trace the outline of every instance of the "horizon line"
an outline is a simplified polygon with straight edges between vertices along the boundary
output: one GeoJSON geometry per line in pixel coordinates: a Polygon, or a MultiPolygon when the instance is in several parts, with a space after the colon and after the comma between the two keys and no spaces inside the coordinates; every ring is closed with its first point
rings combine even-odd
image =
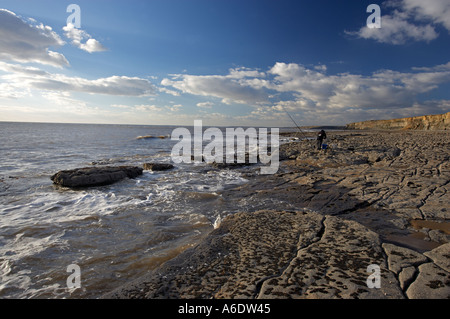
{"type": "MultiPolygon", "coordinates": [[[[120,123],[90,123],[68,122],[57,122],[25,121],[14,121],[0,120],[0,123],[5,123],[28,124],[57,124],[80,125],[100,125],[123,126],[145,126],[178,127],[186,126],[190,127],[194,127],[194,124],[190,125],[161,124],[142,124],[120,123]]],[[[299,127],[305,128],[326,127],[344,128],[346,125],[304,125],[299,127]]],[[[229,127],[254,127],[256,126],[244,125],[202,125],[205,127],[220,127],[224,128],[229,127]]],[[[269,128],[283,128],[296,129],[296,126],[263,126],[269,128]]]]}

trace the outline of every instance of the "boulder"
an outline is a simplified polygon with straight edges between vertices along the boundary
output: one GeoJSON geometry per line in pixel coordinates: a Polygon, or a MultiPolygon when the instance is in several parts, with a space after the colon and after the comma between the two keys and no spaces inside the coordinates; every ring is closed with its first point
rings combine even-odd
{"type": "Polygon", "coordinates": [[[168,170],[173,168],[175,167],[171,164],[155,163],[144,163],[143,166],[144,170],[161,171],[168,170]]]}
{"type": "Polygon", "coordinates": [[[104,167],[90,167],[67,170],[60,171],[52,176],[51,179],[55,184],[62,186],[74,188],[98,186],[111,184],[119,181],[125,178],[134,178],[142,174],[143,169],[139,167],[127,166],[121,166],[115,167],[108,166],[104,167]]]}

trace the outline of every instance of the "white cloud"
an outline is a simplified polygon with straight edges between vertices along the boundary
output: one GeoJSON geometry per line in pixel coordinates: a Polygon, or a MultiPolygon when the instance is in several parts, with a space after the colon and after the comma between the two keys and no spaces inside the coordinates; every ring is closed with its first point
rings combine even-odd
{"type": "Polygon", "coordinates": [[[215,104],[212,102],[206,101],[208,102],[202,102],[195,104],[198,106],[196,107],[208,109],[213,108],[211,107],[215,104]]]}
{"type": "Polygon", "coordinates": [[[12,99],[16,99],[30,95],[30,91],[26,89],[18,87],[12,84],[8,83],[0,83],[0,98],[12,99]]]}
{"type": "Polygon", "coordinates": [[[397,72],[389,70],[383,70],[376,72],[369,76],[345,73],[336,75],[326,75],[306,68],[296,64],[277,63],[269,72],[275,76],[276,90],[284,92],[292,91],[296,93],[295,105],[301,108],[310,108],[313,104],[317,107],[341,109],[354,108],[370,108],[383,109],[395,107],[407,107],[413,103],[419,94],[426,93],[438,88],[441,84],[450,82],[450,68],[437,68],[433,71],[411,72],[397,72]]]}
{"type": "Polygon", "coordinates": [[[364,39],[372,39],[382,43],[388,43],[396,45],[404,44],[410,41],[424,41],[428,42],[437,38],[438,34],[432,25],[416,25],[405,20],[398,14],[394,13],[394,15],[382,15],[382,27],[378,29],[371,29],[366,26],[356,33],[355,34],[364,39]]]}
{"type": "Polygon", "coordinates": [[[66,92],[54,92],[48,91],[46,92],[42,92],[41,96],[55,104],[55,105],[73,108],[83,109],[87,108],[87,106],[86,102],[82,101],[72,98],[70,93],[66,92]]]}
{"type": "Polygon", "coordinates": [[[450,62],[448,62],[448,63],[431,67],[413,67],[412,70],[417,71],[446,71],[450,70],[450,62]]]}
{"type": "Polygon", "coordinates": [[[36,68],[26,67],[19,65],[0,62],[0,70],[8,72],[8,74],[1,76],[0,79],[4,80],[18,88],[31,89],[37,89],[50,91],[67,92],[79,92],[93,94],[100,94],[118,96],[146,96],[155,95],[156,89],[149,80],[136,77],[118,76],[113,76],[91,80],[79,77],[72,77],[61,74],[53,74],[36,68]]]}
{"type": "Polygon", "coordinates": [[[264,77],[266,73],[255,70],[249,68],[241,67],[237,67],[239,68],[229,69],[229,74],[225,77],[229,78],[238,79],[242,79],[248,77],[254,78],[257,77],[264,77]]]}
{"type": "Polygon", "coordinates": [[[335,77],[327,76],[321,72],[305,68],[304,66],[297,64],[276,63],[270,70],[269,73],[275,76],[274,83],[272,88],[280,92],[289,92],[291,91],[300,93],[303,99],[314,101],[318,106],[326,104],[328,102],[328,98],[333,95],[333,91],[336,86],[335,77]]]}
{"type": "Polygon", "coordinates": [[[151,104],[143,104],[131,106],[130,105],[116,104],[111,104],[113,105],[109,105],[113,108],[127,110],[131,111],[150,112],[165,113],[161,111],[168,110],[171,112],[176,112],[180,110],[183,106],[181,104],[177,104],[163,107],[151,104]]]}
{"type": "Polygon", "coordinates": [[[264,76],[264,74],[259,72],[238,68],[240,69],[231,69],[229,74],[224,76],[218,75],[208,75],[204,76],[198,75],[190,75],[182,74],[172,75],[172,79],[165,78],[161,81],[161,85],[166,86],[170,86],[184,93],[196,95],[213,97],[222,99],[222,103],[229,104],[234,103],[255,105],[268,102],[268,95],[255,84],[261,82],[254,76],[264,76]],[[248,78],[253,76],[253,78],[248,78]]]}
{"type": "Polygon", "coordinates": [[[158,90],[163,93],[169,94],[175,96],[180,96],[180,92],[172,90],[170,90],[164,87],[159,87],[158,90]]]}
{"type": "Polygon", "coordinates": [[[450,1],[446,0],[403,0],[399,1],[385,1],[381,17],[381,28],[377,28],[371,29],[366,26],[362,27],[359,31],[345,33],[365,39],[372,39],[379,42],[400,45],[412,41],[423,41],[428,42],[435,39],[439,36],[435,26],[440,25],[450,31],[450,1]],[[390,8],[394,8],[391,14],[383,13],[384,9],[390,8]]]}
{"type": "Polygon", "coordinates": [[[114,108],[125,109],[129,109],[130,107],[129,105],[117,104],[111,104],[113,105],[109,105],[114,108]]]}
{"type": "Polygon", "coordinates": [[[163,110],[162,108],[155,105],[137,105],[133,107],[139,111],[154,111],[158,112],[163,110]]]}
{"type": "Polygon", "coordinates": [[[72,24],[70,23],[63,27],[63,29],[65,32],[65,36],[70,39],[72,44],[81,49],[90,53],[95,52],[105,51],[106,49],[100,42],[95,39],[91,38],[91,36],[85,31],[77,28],[72,24]],[[87,39],[85,43],[81,42],[86,39],[87,39]]]}
{"type": "Polygon", "coordinates": [[[146,96],[154,94],[154,86],[147,80],[136,77],[118,76],[113,76],[105,78],[101,78],[96,80],[89,80],[78,77],[70,77],[59,74],[51,74],[51,76],[39,78],[28,78],[27,81],[29,86],[34,88],[47,90],[68,91],[80,92],[94,94],[99,94],[123,96],[146,96]]]}
{"type": "MultiPolygon", "coordinates": [[[[53,31],[51,27],[38,22],[33,18],[24,19],[9,10],[4,9],[0,9],[0,59],[25,63],[37,63],[60,67],[68,66],[69,62],[63,54],[54,51],[53,48],[59,47],[66,44],[57,33],[53,31]]],[[[66,37],[70,39],[72,44],[90,53],[107,50],[100,42],[92,38],[87,32],[74,28],[74,25],[69,24],[63,28],[65,32],[66,37]]]]}
{"type": "Polygon", "coordinates": [[[32,20],[28,20],[31,24],[25,21],[14,13],[4,9],[0,9],[0,59],[21,62],[25,63],[32,62],[60,67],[69,65],[67,59],[61,54],[50,50],[51,47],[56,47],[64,45],[64,41],[53,31],[51,27],[41,24],[37,24],[32,20]]]}
{"type": "MultiPolygon", "coordinates": [[[[231,72],[227,75],[210,75],[206,76],[192,75],[173,75],[171,79],[163,79],[162,84],[166,86],[171,86],[184,93],[210,97],[221,98],[223,103],[245,103],[254,107],[252,112],[240,119],[249,120],[258,116],[266,121],[286,118],[285,110],[292,112],[311,122],[305,124],[323,121],[324,117],[331,121],[340,121],[348,119],[358,119],[376,116],[396,115],[403,114],[402,110],[418,110],[431,114],[439,110],[445,111],[449,107],[448,103],[432,102],[434,103],[419,102],[422,94],[428,93],[450,82],[450,63],[429,67],[419,67],[413,68],[408,72],[401,72],[390,70],[380,70],[368,75],[346,73],[327,75],[325,65],[313,66],[309,68],[299,64],[278,62],[265,72],[239,74],[231,72]]],[[[198,107],[205,109],[212,106],[214,102],[208,101],[196,103],[198,107]]]]}
{"type": "Polygon", "coordinates": [[[183,106],[182,104],[175,104],[173,105],[164,107],[167,109],[171,112],[177,112],[184,107],[183,106]]]}
{"type": "Polygon", "coordinates": [[[318,65],[314,67],[315,70],[324,72],[328,70],[327,69],[326,65],[318,65]]]}
{"type": "MultiPolygon", "coordinates": [[[[417,19],[430,20],[434,23],[443,25],[450,32],[450,2],[447,0],[403,0],[400,5],[402,9],[408,12],[413,12],[416,18],[417,19]]],[[[390,4],[395,5],[394,2],[390,4]]]]}
{"type": "Polygon", "coordinates": [[[100,42],[96,40],[91,38],[92,39],[88,39],[85,44],[81,44],[80,47],[81,49],[86,51],[90,53],[95,52],[105,51],[106,49],[100,42]]]}
{"type": "Polygon", "coordinates": [[[16,64],[12,64],[0,61],[0,71],[4,71],[4,72],[20,74],[32,76],[44,76],[48,74],[47,72],[35,67],[29,67],[16,64]]]}

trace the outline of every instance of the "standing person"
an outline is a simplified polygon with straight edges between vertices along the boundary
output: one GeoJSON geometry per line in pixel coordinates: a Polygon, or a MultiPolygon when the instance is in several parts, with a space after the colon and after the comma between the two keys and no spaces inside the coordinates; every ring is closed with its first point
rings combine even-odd
{"type": "Polygon", "coordinates": [[[319,151],[322,147],[323,140],[327,138],[325,131],[323,129],[318,133],[317,138],[317,148],[319,151]]]}

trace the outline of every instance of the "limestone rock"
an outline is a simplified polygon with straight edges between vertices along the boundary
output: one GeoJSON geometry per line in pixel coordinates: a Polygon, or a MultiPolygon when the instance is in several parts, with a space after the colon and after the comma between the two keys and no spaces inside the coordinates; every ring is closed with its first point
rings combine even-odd
{"type": "Polygon", "coordinates": [[[404,247],[400,247],[389,243],[384,243],[382,246],[386,253],[388,257],[388,268],[396,274],[400,273],[402,269],[412,266],[420,265],[426,262],[427,258],[423,255],[417,252],[410,249],[404,247]]]}
{"type": "Polygon", "coordinates": [[[431,259],[432,259],[435,264],[443,269],[448,272],[450,272],[450,243],[446,244],[442,245],[428,252],[426,252],[423,254],[431,259]]]}
{"type": "Polygon", "coordinates": [[[246,184],[223,192],[224,201],[233,201],[243,211],[228,217],[198,245],[165,264],[145,277],[107,296],[118,298],[371,298],[448,298],[449,276],[449,219],[450,131],[401,131],[329,132],[328,151],[313,150],[314,141],[302,141],[280,145],[280,170],[269,178],[257,175],[246,184]],[[375,264],[381,268],[381,288],[369,288],[367,266],[375,264]]]}
{"type": "Polygon", "coordinates": [[[419,274],[414,282],[411,284],[406,293],[409,299],[450,299],[450,273],[437,266],[433,263],[426,263],[419,266],[419,274]]]}
{"type": "Polygon", "coordinates": [[[297,255],[281,275],[265,281],[259,294],[259,298],[349,298],[404,298],[397,281],[391,272],[386,267],[378,235],[359,224],[355,222],[345,220],[332,216],[327,216],[324,222],[324,233],[321,239],[305,248],[298,251],[297,255]],[[367,270],[369,265],[376,265],[380,267],[380,288],[368,288],[367,281],[370,274],[367,270]]]}
{"type": "Polygon", "coordinates": [[[236,213],[225,218],[221,225],[197,246],[186,251],[146,276],[103,297],[106,298],[296,298],[402,298],[403,296],[396,279],[388,269],[385,263],[378,235],[357,223],[330,216],[324,217],[314,212],[293,212],[259,211],[252,213],[236,213]],[[372,264],[379,265],[381,270],[381,288],[368,288],[367,283],[368,274],[367,267],[372,264]]]}
{"type": "Polygon", "coordinates": [[[412,282],[406,292],[408,298],[415,299],[446,299],[450,298],[450,243],[442,245],[428,252],[425,252],[424,255],[430,258],[433,262],[424,263],[418,267],[418,275],[414,282],[412,282]]]}
{"type": "Polygon", "coordinates": [[[412,282],[417,271],[415,267],[414,266],[410,266],[410,267],[403,268],[398,277],[399,279],[400,286],[402,290],[405,290],[411,283],[412,282]]]}
{"type": "Polygon", "coordinates": [[[134,178],[142,174],[143,170],[142,168],[130,166],[119,166],[115,167],[107,166],[105,167],[89,167],[70,170],[66,170],[60,171],[52,176],[51,179],[55,184],[62,186],[74,188],[83,187],[88,187],[106,185],[114,183],[128,177],[129,178],[134,178]]]}
{"type": "Polygon", "coordinates": [[[226,217],[218,228],[208,235],[208,237],[197,246],[186,251],[138,281],[105,296],[107,298],[254,298],[261,284],[265,279],[278,274],[288,265],[290,260],[295,256],[297,250],[308,245],[316,239],[322,226],[320,221],[324,218],[316,213],[259,211],[254,213],[237,213],[226,217]]]}

